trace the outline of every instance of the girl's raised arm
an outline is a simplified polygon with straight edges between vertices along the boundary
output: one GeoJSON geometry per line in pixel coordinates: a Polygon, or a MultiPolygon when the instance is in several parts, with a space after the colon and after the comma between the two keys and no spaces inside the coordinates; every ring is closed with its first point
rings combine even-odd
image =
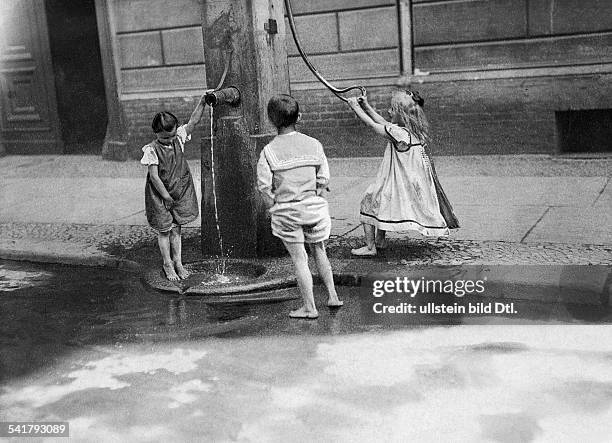
{"type": "Polygon", "coordinates": [[[192,133],[195,127],[200,121],[202,117],[205,106],[204,95],[202,95],[196,107],[192,113],[188,122],[185,126],[185,129],[188,136],[192,133]]]}
{"type": "Polygon", "coordinates": [[[367,97],[363,96],[358,98],[358,102],[364,110],[374,121],[383,125],[387,125],[390,123],[386,119],[376,112],[376,110],[371,106],[367,100],[367,97]]]}
{"type": "Polygon", "coordinates": [[[385,124],[388,124],[383,118],[384,123],[380,123],[374,120],[360,105],[356,97],[348,97],[348,103],[351,108],[355,113],[364,123],[375,131],[379,135],[388,138],[388,135],[385,130],[385,124]]]}

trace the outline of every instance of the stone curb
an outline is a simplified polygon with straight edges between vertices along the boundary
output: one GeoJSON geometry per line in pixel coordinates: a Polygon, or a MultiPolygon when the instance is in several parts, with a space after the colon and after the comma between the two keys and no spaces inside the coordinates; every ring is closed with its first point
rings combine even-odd
{"type": "Polygon", "coordinates": [[[0,248],[0,259],[6,260],[21,261],[79,266],[112,268],[132,273],[141,273],[145,269],[142,265],[134,261],[115,257],[98,255],[73,254],[69,254],[53,252],[38,252],[0,248]]]}

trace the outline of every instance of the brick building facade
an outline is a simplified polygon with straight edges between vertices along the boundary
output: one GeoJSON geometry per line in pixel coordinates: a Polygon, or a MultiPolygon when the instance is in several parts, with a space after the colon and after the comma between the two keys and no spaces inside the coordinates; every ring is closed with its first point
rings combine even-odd
{"type": "MultiPolygon", "coordinates": [[[[606,0],[293,0],[294,17],[304,49],[320,72],[336,86],[365,85],[371,102],[381,111],[386,110],[392,91],[399,85],[410,85],[424,95],[435,141],[433,149],[437,154],[598,152],[611,150],[612,122],[612,8],[606,0]]],[[[138,157],[140,147],[151,138],[150,119],[157,110],[169,109],[186,121],[199,95],[207,88],[201,24],[202,0],[174,0],[170,9],[166,0],[85,0],[79,3],[91,5],[89,11],[63,10],[58,0],[8,0],[3,3],[3,18],[18,17],[19,27],[5,28],[2,49],[2,144],[7,152],[32,153],[40,152],[99,153],[103,135],[83,122],[111,120],[121,113],[127,140],[106,153],[112,157],[138,157]],[[77,38],[67,47],[66,41],[97,24],[98,41],[77,38]],[[94,110],[87,100],[100,104],[106,101],[108,112],[94,110]],[[83,77],[92,80],[92,84],[81,85],[83,77]],[[31,61],[24,55],[29,44],[31,61]],[[75,84],[83,91],[75,97],[75,84]],[[106,97],[99,89],[106,84],[106,97]]],[[[343,104],[317,82],[302,61],[289,34],[287,48],[292,92],[301,103],[303,112],[302,130],[323,140],[331,156],[358,156],[381,155],[381,146],[343,104]]],[[[208,116],[194,137],[208,137],[208,116]]],[[[191,143],[189,156],[198,157],[198,143],[191,143]]]]}

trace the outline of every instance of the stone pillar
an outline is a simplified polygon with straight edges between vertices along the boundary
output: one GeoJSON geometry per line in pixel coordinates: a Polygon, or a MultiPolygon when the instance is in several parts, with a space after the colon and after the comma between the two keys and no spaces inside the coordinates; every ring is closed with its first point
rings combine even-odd
{"type": "Polygon", "coordinates": [[[223,87],[234,86],[240,91],[240,103],[236,106],[220,104],[214,107],[214,159],[211,158],[209,141],[203,140],[202,148],[202,248],[204,255],[219,255],[220,251],[216,228],[211,169],[214,160],[218,216],[225,254],[230,257],[251,257],[284,253],[283,243],[271,235],[269,222],[256,187],[256,164],[261,150],[277,132],[269,122],[266,113],[267,102],[273,94],[290,92],[285,41],[284,9],[282,0],[210,0],[203,3],[203,31],[206,67],[207,88],[217,87],[229,57],[230,65],[223,87]]]}
{"type": "Polygon", "coordinates": [[[116,67],[113,44],[111,20],[113,15],[109,9],[110,6],[108,0],[96,0],[95,3],[97,20],[106,97],[108,120],[106,133],[102,150],[102,157],[106,159],[115,160],[128,160],[127,140],[128,136],[123,108],[119,99],[116,67]]]}

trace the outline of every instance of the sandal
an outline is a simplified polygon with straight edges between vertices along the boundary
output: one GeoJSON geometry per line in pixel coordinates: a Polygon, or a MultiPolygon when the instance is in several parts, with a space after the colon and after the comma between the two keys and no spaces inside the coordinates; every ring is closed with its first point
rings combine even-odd
{"type": "Polygon", "coordinates": [[[377,252],[376,247],[375,245],[371,250],[367,245],[363,246],[363,247],[351,250],[351,254],[357,256],[376,256],[377,252]]]}

